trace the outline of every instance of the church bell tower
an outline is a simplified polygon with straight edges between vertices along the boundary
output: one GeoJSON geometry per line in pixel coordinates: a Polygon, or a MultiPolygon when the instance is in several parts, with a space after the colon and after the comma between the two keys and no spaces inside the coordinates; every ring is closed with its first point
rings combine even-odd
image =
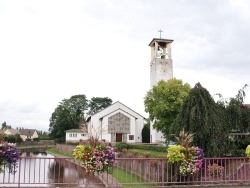
{"type": "MultiPolygon", "coordinates": [[[[169,39],[164,39],[160,38],[153,38],[149,45],[151,48],[151,53],[150,74],[150,89],[152,89],[154,85],[157,85],[160,80],[167,81],[173,78],[173,69],[171,53],[171,43],[174,41],[169,39]]],[[[153,143],[165,142],[165,139],[163,134],[155,129],[153,127],[154,122],[150,122],[150,142],[153,143]]]]}
{"type": "Polygon", "coordinates": [[[171,52],[171,44],[173,41],[174,40],[158,38],[153,38],[149,45],[151,48],[151,54],[150,73],[150,90],[155,85],[161,80],[167,81],[168,80],[173,78],[173,70],[171,52]]]}

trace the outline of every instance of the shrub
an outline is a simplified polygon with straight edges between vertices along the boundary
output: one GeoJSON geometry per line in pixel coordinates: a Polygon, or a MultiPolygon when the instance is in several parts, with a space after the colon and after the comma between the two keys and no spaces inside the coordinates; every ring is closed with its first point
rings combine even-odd
{"type": "Polygon", "coordinates": [[[112,173],[112,166],[115,159],[115,154],[112,148],[108,146],[104,146],[100,145],[94,147],[92,146],[77,145],[73,152],[73,155],[75,159],[76,160],[82,163],[82,164],[86,169],[88,173],[100,172],[104,172],[112,173]]]}
{"type": "Polygon", "coordinates": [[[207,167],[207,171],[211,177],[221,177],[223,175],[224,171],[224,167],[219,165],[215,163],[211,165],[210,165],[207,167]]]}
{"type": "Polygon", "coordinates": [[[40,138],[34,138],[33,141],[37,141],[36,142],[40,141],[40,138]]]}
{"type": "Polygon", "coordinates": [[[182,146],[178,145],[172,145],[174,146],[170,146],[168,149],[168,155],[167,153],[168,162],[171,163],[180,162],[185,160],[185,158],[184,151],[187,149],[182,146]]]}
{"type": "Polygon", "coordinates": [[[123,148],[128,149],[129,149],[129,144],[125,143],[126,142],[122,142],[117,144],[116,145],[117,149],[120,150],[125,149],[123,148]]]}

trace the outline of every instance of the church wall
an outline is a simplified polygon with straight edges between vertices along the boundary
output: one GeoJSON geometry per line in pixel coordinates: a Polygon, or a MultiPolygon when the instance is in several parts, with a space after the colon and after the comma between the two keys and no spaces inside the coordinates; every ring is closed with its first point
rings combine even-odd
{"type": "Polygon", "coordinates": [[[96,114],[95,114],[91,117],[91,121],[89,123],[89,131],[92,131],[92,135],[94,132],[98,134],[98,130],[99,132],[99,139],[104,139],[107,141],[111,142],[115,142],[116,137],[115,136],[116,133],[111,133],[113,132],[108,131],[109,119],[111,117],[118,113],[120,113],[125,116],[129,118],[130,124],[129,132],[124,131],[128,134],[123,133],[123,141],[127,141],[129,143],[141,142],[141,131],[143,127],[144,123],[144,117],[136,113],[130,109],[120,103],[115,103],[117,104],[111,105],[111,106],[96,114]]]}

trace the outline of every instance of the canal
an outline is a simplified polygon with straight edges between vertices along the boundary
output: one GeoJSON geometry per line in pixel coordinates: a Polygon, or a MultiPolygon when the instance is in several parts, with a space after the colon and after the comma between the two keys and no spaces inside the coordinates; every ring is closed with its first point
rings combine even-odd
{"type": "Polygon", "coordinates": [[[6,169],[4,173],[0,173],[0,187],[6,187],[6,183],[10,187],[17,187],[17,182],[21,182],[22,186],[29,187],[37,187],[35,186],[44,187],[68,187],[69,182],[71,185],[77,184],[77,187],[105,187],[101,180],[97,177],[92,174],[87,173],[84,168],[74,163],[72,159],[65,159],[60,157],[56,157],[46,152],[47,147],[43,149],[39,148],[40,149],[22,149],[22,153],[20,159],[20,161],[15,173],[10,173],[11,170],[6,169]]]}

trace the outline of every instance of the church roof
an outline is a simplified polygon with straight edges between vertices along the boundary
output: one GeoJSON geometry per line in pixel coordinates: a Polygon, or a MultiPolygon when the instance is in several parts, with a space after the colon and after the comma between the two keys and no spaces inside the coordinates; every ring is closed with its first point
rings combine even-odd
{"type": "Polygon", "coordinates": [[[150,41],[149,46],[152,46],[150,47],[154,46],[154,42],[157,41],[155,42],[162,43],[160,42],[165,43],[171,43],[175,40],[169,39],[157,38],[153,38],[151,42],[150,41]]]}
{"type": "MultiPolygon", "coordinates": [[[[119,103],[127,108],[137,114],[142,117],[146,120],[146,118],[141,115],[130,108],[122,103],[118,101],[116,101],[116,102],[102,110],[97,112],[96,113],[92,115],[93,116],[97,114],[102,111],[103,111],[111,106],[115,105],[115,104],[119,103]]],[[[89,122],[91,120],[91,115],[87,120],[86,122],[89,122]]],[[[107,115],[106,113],[105,117],[107,115]]]]}

